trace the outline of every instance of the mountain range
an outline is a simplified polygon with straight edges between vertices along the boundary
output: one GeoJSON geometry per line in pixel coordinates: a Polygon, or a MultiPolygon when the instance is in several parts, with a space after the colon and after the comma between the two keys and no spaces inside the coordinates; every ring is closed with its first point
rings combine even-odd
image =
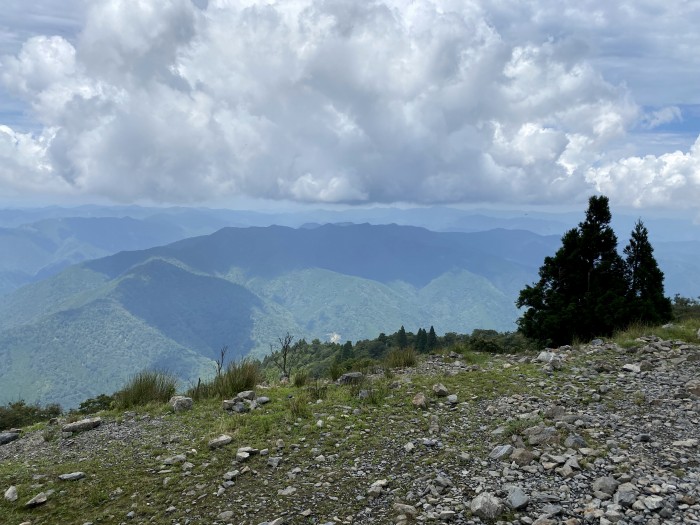
{"type": "Polygon", "coordinates": [[[210,373],[221,346],[228,345],[231,359],[262,355],[287,331],[296,336],[344,342],[396,331],[402,324],[412,331],[433,325],[438,332],[468,332],[476,328],[512,330],[517,313],[513,300],[524,283],[533,280],[544,256],[555,250],[560,238],[504,229],[474,233],[439,233],[416,227],[362,224],[310,226],[295,229],[281,226],[222,229],[214,233],[143,250],[127,251],[73,265],[53,276],[21,288],[5,296],[0,306],[0,382],[3,386],[0,403],[15,399],[57,401],[70,408],[91,395],[117,390],[131,374],[145,368],[166,368],[188,382],[210,373]]]}
{"type": "MultiPolygon", "coordinates": [[[[412,209],[379,208],[272,213],[212,209],[81,206],[0,211],[0,403],[16,399],[58,401],[70,407],[91,395],[116,390],[132,373],[145,368],[167,368],[188,382],[210,373],[221,346],[229,345],[231,358],[262,355],[287,331],[299,337],[338,341],[357,340],[395,331],[403,324],[409,331],[433,325],[439,333],[486,328],[511,331],[518,314],[513,304],[521,287],[535,280],[542,261],[560,246],[560,235],[582,218],[574,214],[420,208],[412,209]],[[440,232],[414,226],[354,224],[361,219],[372,222],[418,223],[440,232]]],[[[661,269],[665,272],[667,295],[700,296],[700,227],[673,217],[646,220],[661,269]]],[[[635,217],[618,214],[613,221],[622,250],[635,217]]]]}

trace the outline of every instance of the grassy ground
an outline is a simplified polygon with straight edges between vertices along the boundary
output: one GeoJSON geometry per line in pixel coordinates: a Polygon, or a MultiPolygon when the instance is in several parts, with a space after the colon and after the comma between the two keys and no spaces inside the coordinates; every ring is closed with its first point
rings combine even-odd
{"type": "MultiPolygon", "coordinates": [[[[216,400],[197,402],[193,411],[175,414],[162,405],[150,405],[126,417],[120,412],[103,412],[105,433],[95,429],[67,440],[46,424],[34,425],[37,453],[0,462],[0,488],[16,485],[21,496],[17,503],[0,502],[0,523],[17,524],[28,520],[34,525],[62,523],[122,523],[133,510],[133,523],[214,523],[221,510],[235,510],[238,523],[258,523],[288,513],[292,523],[312,523],[315,518],[332,519],[341,507],[346,516],[361,511],[368,501],[360,498],[374,480],[454,460],[458,452],[473,452],[483,445],[477,434],[500,422],[483,420],[477,426],[477,407],[500,395],[528,392],[541,373],[532,365],[503,366],[506,360],[497,357],[479,372],[430,375],[398,373],[355,386],[309,384],[305,387],[277,386],[257,392],[273,399],[270,403],[248,414],[225,414],[216,400]],[[428,414],[413,407],[410,400],[418,392],[424,392],[434,406],[440,403],[430,388],[440,381],[463,402],[453,410],[475,424],[471,429],[461,426],[443,429],[441,448],[410,456],[400,452],[405,443],[428,433],[428,414]],[[245,463],[235,463],[236,450],[240,445],[269,450],[269,455],[282,454],[282,464],[277,470],[267,466],[267,457],[254,456],[245,463]],[[21,504],[39,492],[54,490],[45,506],[26,510],[21,504]],[[226,471],[240,470],[234,485],[219,497],[215,495],[226,471]],[[193,466],[185,471],[181,465],[163,466],[164,457],[184,453],[193,466]],[[233,443],[219,450],[208,450],[207,441],[222,434],[233,436],[233,443]],[[76,482],[58,481],[58,475],[76,471],[86,472],[86,478],[76,482]],[[277,491],[293,484],[299,491],[291,499],[276,495],[277,491]],[[308,519],[298,515],[306,506],[313,512],[308,519]],[[292,479],[288,473],[297,466],[302,470],[292,479]],[[329,490],[341,482],[348,490],[329,490]],[[286,447],[278,452],[277,440],[282,439],[286,447]],[[358,397],[360,390],[366,390],[367,398],[358,397]]],[[[488,358],[471,353],[468,360],[484,363],[488,358]]]]}
{"type": "MultiPolygon", "coordinates": [[[[581,372],[596,366],[619,367],[620,351],[597,351],[592,356],[575,349],[563,370],[546,373],[539,364],[525,364],[516,357],[467,352],[457,358],[463,363],[478,366],[478,370],[448,373],[455,359],[443,355],[419,366],[422,372],[395,370],[359,385],[340,385],[309,381],[305,386],[279,385],[256,389],[258,396],[268,396],[271,402],[247,414],[226,414],[217,399],[198,400],[191,412],[174,413],[161,403],[133,409],[132,413],[109,411],[101,413],[104,422],[101,428],[68,438],[61,437],[59,429],[41,423],[27,429],[22,439],[32,445],[13,457],[0,455],[0,492],[15,484],[21,497],[15,504],[0,499],[0,524],[17,525],[28,520],[33,525],[100,523],[207,524],[225,523],[256,524],[282,516],[290,523],[311,524],[354,517],[354,522],[388,523],[393,519],[390,502],[403,500],[410,490],[408,481],[446,470],[454,476],[471,476],[469,462],[486,458],[490,433],[500,427],[505,438],[543,420],[539,417],[518,419],[498,411],[503,398],[550,403],[568,394],[572,403],[589,403],[600,385],[596,377],[581,372]],[[390,480],[390,500],[369,501],[367,488],[378,479],[390,480]],[[460,401],[453,407],[433,395],[432,386],[439,381],[460,401]],[[421,441],[430,435],[431,415],[440,419],[439,446],[424,446],[421,441]],[[28,510],[22,505],[38,492],[54,490],[44,506],[28,510]],[[255,455],[243,462],[236,461],[237,448],[247,446],[269,451],[267,456],[255,455]],[[210,451],[208,441],[222,434],[229,434],[234,440],[226,447],[210,451]],[[410,401],[417,392],[423,392],[431,403],[430,411],[417,410],[410,401]],[[86,472],[86,478],[72,482],[58,480],[58,475],[76,471],[86,472]],[[166,465],[165,459],[181,453],[191,465],[166,465]],[[238,471],[232,485],[219,494],[226,472],[238,471]],[[279,468],[267,466],[268,456],[281,456],[279,468]],[[277,493],[290,485],[297,491],[289,497],[277,493]],[[234,518],[219,520],[217,516],[230,509],[234,518]],[[417,447],[411,454],[403,449],[409,441],[417,447]],[[285,444],[278,450],[278,439],[285,444]]],[[[700,321],[694,320],[667,328],[632,327],[612,338],[623,347],[643,345],[636,338],[653,333],[667,339],[681,339],[696,343],[700,321]]],[[[623,396],[613,391],[605,398],[612,408],[623,396]]],[[[588,437],[594,447],[596,436],[588,437]]]]}

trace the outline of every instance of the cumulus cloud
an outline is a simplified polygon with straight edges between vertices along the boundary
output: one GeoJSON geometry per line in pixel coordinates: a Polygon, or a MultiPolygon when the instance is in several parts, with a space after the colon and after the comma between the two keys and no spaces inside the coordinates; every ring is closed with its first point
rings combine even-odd
{"type": "MultiPolygon", "coordinates": [[[[484,3],[443,0],[377,0],[359,3],[339,0],[287,0],[278,2],[218,0],[194,3],[189,0],[98,0],[91,2],[82,31],[73,43],[61,36],[39,36],[28,39],[17,54],[0,59],[0,79],[8,91],[29,104],[44,130],[38,135],[19,134],[6,127],[0,129],[0,182],[15,191],[40,185],[45,191],[101,196],[120,201],[204,202],[214,197],[241,195],[306,202],[473,202],[480,201],[548,202],[581,197],[606,180],[626,183],[605,151],[644,118],[625,86],[608,82],[590,60],[587,46],[577,39],[526,35],[511,39],[514,29],[504,24],[499,9],[509,2],[484,3]]],[[[645,118],[651,128],[678,117],[672,107],[645,118]]]]}
{"type": "Polygon", "coordinates": [[[641,124],[643,128],[651,130],[660,126],[671,123],[675,121],[679,122],[683,120],[681,110],[675,106],[669,106],[671,107],[666,107],[650,112],[646,115],[645,115],[641,124]]]}
{"type": "Polygon", "coordinates": [[[629,157],[601,167],[590,169],[586,178],[593,183],[598,190],[621,202],[627,203],[638,207],[647,206],[680,207],[687,203],[697,204],[700,200],[700,136],[687,153],[677,151],[657,156],[650,155],[643,157],[629,157]]]}

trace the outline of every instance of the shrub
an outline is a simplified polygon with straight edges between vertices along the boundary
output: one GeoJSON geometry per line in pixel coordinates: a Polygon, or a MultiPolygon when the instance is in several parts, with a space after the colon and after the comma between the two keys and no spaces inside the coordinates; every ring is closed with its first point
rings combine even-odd
{"type": "Polygon", "coordinates": [[[146,405],[150,403],[165,403],[175,394],[176,390],[177,379],[172,374],[161,371],[143,371],[131,377],[124,388],[114,394],[115,404],[116,408],[123,409],[146,405]]]}
{"type": "Polygon", "coordinates": [[[50,404],[42,407],[37,403],[28,406],[23,399],[9,403],[4,406],[0,406],[0,431],[7,429],[27,426],[42,421],[48,420],[61,414],[61,407],[57,404],[50,404]]]}
{"type": "Polygon", "coordinates": [[[510,332],[500,333],[493,330],[486,330],[476,329],[472,333],[468,340],[467,346],[469,350],[478,352],[495,353],[516,353],[536,349],[534,342],[528,339],[522,334],[518,332],[510,332]]]}
{"type": "Polygon", "coordinates": [[[389,392],[388,386],[383,382],[373,382],[369,388],[367,389],[368,395],[366,399],[366,402],[373,405],[379,405],[383,403],[389,392]]]}
{"type": "Polygon", "coordinates": [[[311,399],[316,400],[321,399],[325,399],[327,394],[328,385],[317,379],[308,386],[307,390],[311,399]]]}
{"type": "Polygon", "coordinates": [[[216,376],[210,381],[203,382],[199,380],[197,385],[189,389],[186,393],[189,397],[192,397],[195,401],[214,398],[225,399],[231,398],[242,391],[253,389],[262,379],[260,364],[256,361],[247,359],[237,362],[230,362],[223,372],[219,370],[216,376]]]}
{"type": "Polygon", "coordinates": [[[307,419],[311,417],[311,411],[308,405],[308,397],[304,394],[302,394],[297,396],[289,398],[288,401],[288,407],[292,416],[296,419],[298,418],[307,419]]]}
{"type": "Polygon", "coordinates": [[[328,370],[329,376],[332,381],[337,381],[339,377],[343,374],[343,368],[338,361],[333,361],[330,366],[328,370]]]}
{"type": "Polygon", "coordinates": [[[225,372],[214,379],[215,388],[214,389],[217,396],[222,399],[230,398],[242,391],[253,389],[261,379],[260,364],[256,361],[246,359],[239,362],[232,362],[228,364],[225,372]]]}
{"type": "Polygon", "coordinates": [[[115,400],[113,396],[101,394],[94,398],[89,398],[82,402],[80,404],[76,412],[83,414],[90,414],[105,410],[111,409],[115,400]]]}
{"type": "Polygon", "coordinates": [[[309,379],[309,375],[308,371],[304,370],[298,370],[294,375],[292,383],[295,387],[300,388],[306,385],[309,379]]]}
{"type": "Polygon", "coordinates": [[[402,368],[415,366],[417,362],[417,352],[412,348],[407,348],[403,349],[393,349],[385,356],[385,366],[389,368],[402,368]]]}

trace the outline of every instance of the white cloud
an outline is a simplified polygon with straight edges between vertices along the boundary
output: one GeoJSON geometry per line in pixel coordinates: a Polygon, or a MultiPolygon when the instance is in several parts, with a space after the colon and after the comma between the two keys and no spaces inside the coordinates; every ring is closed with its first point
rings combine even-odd
{"type": "Polygon", "coordinates": [[[696,208],[700,198],[700,136],[687,153],[677,151],[658,156],[632,157],[589,170],[587,179],[595,184],[596,188],[618,202],[638,207],[659,206],[673,208],[681,208],[690,205],[696,208]]]}
{"type": "Polygon", "coordinates": [[[675,106],[671,106],[669,107],[665,107],[655,111],[653,111],[644,116],[642,122],[642,126],[646,129],[653,129],[663,125],[677,121],[683,121],[681,110],[675,106]]]}
{"type": "MultiPolygon", "coordinates": [[[[85,17],[85,26],[76,38],[37,36],[26,41],[18,54],[0,59],[0,78],[8,90],[29,104],[45,132],[32,137],[3,127],[7,143],[0,152],[7,166],[0,173],[4,188],[25,192],[28,181],[43,181],[42,190],[105,197],[120,201],[143,199],[167,202],[199,202],[228,195],[325,202],[471,202],[479,201],[542,202],[581,198],[608,177],[610,184],[626,185],[625,175],[616,173],[610,152],[637,122],[652,128],[680,117],[673,105],[644,117],[625,86],[608,82],[591,60],[589,43],[548,33],[555,9],[518,6],[510,2],[458,2],[447,0],[381,0],[361,2],[334,0],[210,0],[204,8],[185,0],[95,0],[85,17]],[[524,15],[534,20],[525,33],[511,22],[524,15]]],[[[565,24],[577,28],[586,19],[606,35],[616,10],[583,8],[563,12],[565,24]]],[[[686,175],[686,184],[698,184],[686,175]]]]}

